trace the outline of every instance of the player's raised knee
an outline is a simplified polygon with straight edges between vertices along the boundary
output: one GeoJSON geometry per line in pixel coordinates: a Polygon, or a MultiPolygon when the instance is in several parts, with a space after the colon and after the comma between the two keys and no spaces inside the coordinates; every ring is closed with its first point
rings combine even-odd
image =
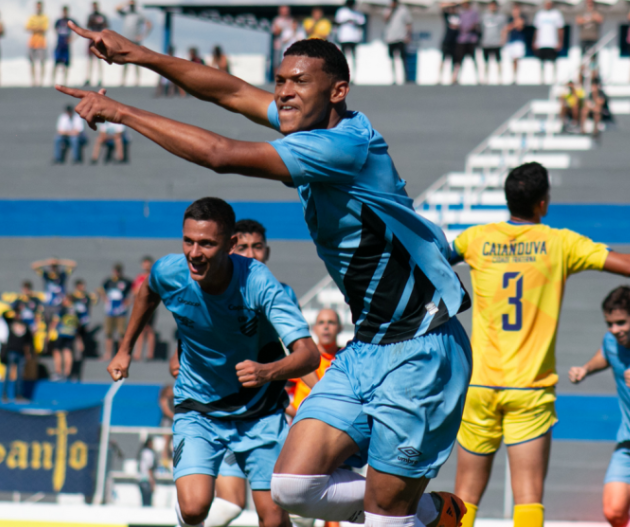
{"type": "Polygon", "coordinates": [[[326,475],[312,475],[272,474],[271,491],[272,500],[283,509],[291,513],[306,517],[316,517],[316,509],[330,477],[326,475]]]}
{"type": "Polygon", "coordinates": [[[610,524],[614,527],[624,527],[627,525],[629,517],[628,510],[624,507],[614,503],[604,503],[603,511],[604,515],[610,524]]]}
{"type": "Polygon", "coordinates": [[[199,525],[205,520],[208,515],[210,507],[210,503],[206,503],[197,499],[188,499],[184,496],[179,495],[178,498],[178,515],[181,522],[186,525],[199,525]]]}

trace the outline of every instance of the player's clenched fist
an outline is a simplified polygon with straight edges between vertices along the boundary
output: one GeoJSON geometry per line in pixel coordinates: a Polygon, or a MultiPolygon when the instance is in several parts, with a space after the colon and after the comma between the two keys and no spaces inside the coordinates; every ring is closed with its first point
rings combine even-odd
{"type": "Polygon", "coordinates": [[[68,22],[68,26],[81,37],[91,40],[90,48],[96,56],[110,63],[123,64],[137,62],[140,58],[142,51],[147,49],[134,43],[115,32],[107,29],[100,32],[91,31],[81,28],[72,22],[68,22]]]}
{"type": "Polygon", "coordinates": [[[111,361],[107,369],[111,376],[114,381],[118,381],[124,378],[128,377],[129,368],[131,360],[131,355],[128,353],[124,353],[118,352],[111,361]]]}
{"type": "Polygon", "coordinates": [[[259,387],[270,381],[268,365],[263,364],[248,360],[236,364],[236,371],[239,382],[245,387],[252,388],[259,387]]]}
{"type": "Polygon", "coordinates": [[[586,377],[588,373],[586,368],[582,367],[571,367],[568,373],[569,379],[572,383],[578,383],[582,381],[586,377]]]}

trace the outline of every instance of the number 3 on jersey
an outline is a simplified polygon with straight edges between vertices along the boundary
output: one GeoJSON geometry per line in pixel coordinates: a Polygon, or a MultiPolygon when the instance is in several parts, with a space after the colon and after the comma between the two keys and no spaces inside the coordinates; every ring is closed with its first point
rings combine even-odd
{"type": "Polygon", "coordinates": [[[502,314],[502,329],[505,331],[518,331],[522,329],[522,306],[523,284],[523,276],[518,272],[506,272],[503,276],[503,288],[505,289],[509,287],[512,280],[516,280],[515,287],[515,295],[508,298],[508,303],[515,306],[515,319],[514,323],[510,323],[510,314],[502,314]]]}

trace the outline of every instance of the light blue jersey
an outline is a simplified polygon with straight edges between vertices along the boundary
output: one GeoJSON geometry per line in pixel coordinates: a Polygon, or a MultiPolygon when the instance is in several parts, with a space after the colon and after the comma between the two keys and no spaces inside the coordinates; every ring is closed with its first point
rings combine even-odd
{"type": "Polygon", "coordinates": [[[181,342],[180,372],[174,387],[176,413],[193,410],[218,419],[250,419],[268,415],[282,409],[286,405],[285,381],[276,381],[257,388],[245,388],[238,382],[235,365],[245,360],[267,363],[283,358],[284,352],[278,337],[288,346],[296,340],[310,336],[309,329],[299,309],[264,264],[236,255],[230,255],[233,265],[233,274],[227,290],[219,295],[209,295],[191,278],[185,255],[173,255],[164,256],[153,265],[149,280],[149,288],[158,294],[176,321],[181,342]]]}
{"type": "Polygon", "coordinates": [[[622,419],[620,427],[617,434],[617,442],[630,441],[630,389],[626,384],[624,378],[624,372],[630,368],[630,349],[626,348],[618,343],[614,336],[608,331],[603,339],[602,348],[603,356],[612,368],[617,388],[622,419]]]}
{"type": "MultiPolygon", "coordinates": [[[[400,178],[388,153],[388,146],[363,113],[348,111],[337,127],[294,133],[271,143],[288,168],[303,205],[308,228],[329,273],[345,296],[351,310],[357,339],[366,343],[388,344],[418,337],[437,327],[469,305],[469,300],[457,276],[449,264],[450,249],[441,230],[415,213],[412,200],[406,194],[404,181],[400,178]]],[[[272,102],[268,109],[268,118],[271,125],[279,130],[279,119],[276,103],[272,102]]]]}

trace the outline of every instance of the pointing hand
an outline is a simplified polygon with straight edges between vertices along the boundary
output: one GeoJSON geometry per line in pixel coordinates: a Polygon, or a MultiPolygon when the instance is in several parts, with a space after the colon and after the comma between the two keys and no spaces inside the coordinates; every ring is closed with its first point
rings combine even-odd
{"type": "Polygon", "coordinates": [[[82,100],[76,107],[75,110],[87,123],[95,131],[97,123],[109,122],[120,123],[121,116],[120,111],[124,105],[105,96],[106,90],[102,89],[96,92],[57,85],[56,89],[61,92],[82,100]]]}

